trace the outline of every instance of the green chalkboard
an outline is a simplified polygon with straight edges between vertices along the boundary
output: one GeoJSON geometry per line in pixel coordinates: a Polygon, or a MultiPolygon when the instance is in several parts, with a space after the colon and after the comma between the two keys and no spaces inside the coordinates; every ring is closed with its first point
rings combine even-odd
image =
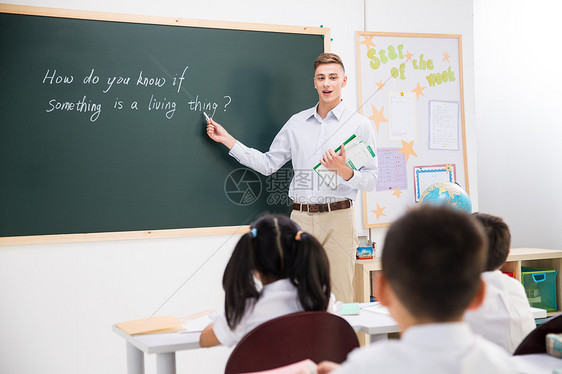
{"type": "Polygon", "coordinates": [[[291,115],[316,104],[317,96],[313,86],[313,61],[324,49],[324,38],[321,34],[216,28],[0,13],[0,237],[153,230],[246,225],[265,212],[289,213],[286,197],[290,174],[285,169],[272,176],[264,177],[244,168],[231,157],[224,146],[213,142],[206,136],[203,111],[212,116],[247,145],[265,151],[278,131],[291,115]]]}

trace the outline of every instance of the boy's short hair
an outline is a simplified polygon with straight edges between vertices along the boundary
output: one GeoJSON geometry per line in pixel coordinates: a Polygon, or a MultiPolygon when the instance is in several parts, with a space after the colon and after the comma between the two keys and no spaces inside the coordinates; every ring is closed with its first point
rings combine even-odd
{"type": "Polygon", "coordinates": [[[314,68],[315,72],[316,70],[319,65],[326,64],[333,64],[331,63],[339,64],[342,68],[345,73],[345,68],[342,60],[337,54],[331,53],[322,53],[314,62],[314,68]]]}
{"type": "Polygon", "coordinates": [[[391,225],[386,235],[382,257],[382,272],[401,305],[412,315],[418,318],[425,318],[437,322],[451,321],[461,316],[474,298],[481,284],[480,276],[486,262],[486,238],[480,224],[470,214],[445,206],[422,205],[409,211],[391,225]]]}
{"type": "Polygon", "coordinates": [[[486,267],[485,271],[492,271],[500,268],[506,261],[510,250],[511,236],[509,227],[502,218],[488,214],[482,213],[472,213],[482,225],[487,236],[488,242],[488,253],[486,267]]]}

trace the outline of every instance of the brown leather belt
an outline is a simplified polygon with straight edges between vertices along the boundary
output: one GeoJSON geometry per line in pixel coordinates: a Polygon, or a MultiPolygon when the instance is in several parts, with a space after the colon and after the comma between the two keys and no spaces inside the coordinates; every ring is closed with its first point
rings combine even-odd
{"type": "Polygon", "coordinates": [[[352,205],[352,200],[346,199],[347,200],[338,201],[328,204],[305,204],[293,203],[293,210],[312,213],[316,213],[327,212],[337,210],[350,208],[352,205]]]}

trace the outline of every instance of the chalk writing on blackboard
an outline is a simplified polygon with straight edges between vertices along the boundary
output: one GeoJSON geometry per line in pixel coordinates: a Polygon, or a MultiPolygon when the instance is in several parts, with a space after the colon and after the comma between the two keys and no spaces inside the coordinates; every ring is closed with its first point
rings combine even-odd
{"type": "Polygon", "coordinates": [[[182,72],[172,77],[154,76],[141,69],[128,76],[110,74],[102,77],[97,73],[95,68],[89,68],[85,74],[62,72],[55,67],[48,67],[42,77],[42,84],[52,86],[100,86],[100,95],[93,97],[77,91],[75,97],[69,98],[49,97],[44,109],[46,113],[63,112],[77,112],[89,115],[88,119],[91,123],[98,121],[102,115],[103,110],[122,110],[162,112],[166,119],[171,120],[178,109],[194,112],[208,111],[212,118],[221,105],[225,112],[232,101],[231,95],[223,95],[220,100],[216,100],[202,97],[198,94],[186,89],[184,85],[189,66],[185,66],[182,72]],[[107,94],[116,87],[144,87],[151,90],[149,99],[124,98],[119,96],[111,97],[107,94]],[[170,87],[174,87],[174,90],[165,90],[170,87]],[[160,93],[164,89],[166,94],[160,93]],[[186,94],[179,97],[179,93],[186,94]]]}

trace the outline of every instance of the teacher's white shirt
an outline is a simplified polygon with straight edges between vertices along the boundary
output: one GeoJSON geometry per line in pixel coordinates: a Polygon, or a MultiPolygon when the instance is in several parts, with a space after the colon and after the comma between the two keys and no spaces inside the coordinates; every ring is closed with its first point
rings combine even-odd
{"type": "Polygon", "coordinates": [[[327,150],[337,148],[353,134],[365,142],[377,153],[374,129],[367,118],[347,108],[341,101],[323,120],[317,113],[317,106],[303,111],[292,116],[275,137],[268,151],[264,153],[258,150],[247,147],[238,140],[229,153],[242,164],[265,175],[269,175],[277,171],[291,159],[294,173],[289,189],[289,196],[294,202],[315,204],[345,199],[356,199],[359,190],[371,190],[375,187],[378,174],[378,162],[376,156],[365,166],[354,172],[353,176],[348,182],[339,177],[340,184],[335,188],[324,182],[313,170],[327,150]]]}

